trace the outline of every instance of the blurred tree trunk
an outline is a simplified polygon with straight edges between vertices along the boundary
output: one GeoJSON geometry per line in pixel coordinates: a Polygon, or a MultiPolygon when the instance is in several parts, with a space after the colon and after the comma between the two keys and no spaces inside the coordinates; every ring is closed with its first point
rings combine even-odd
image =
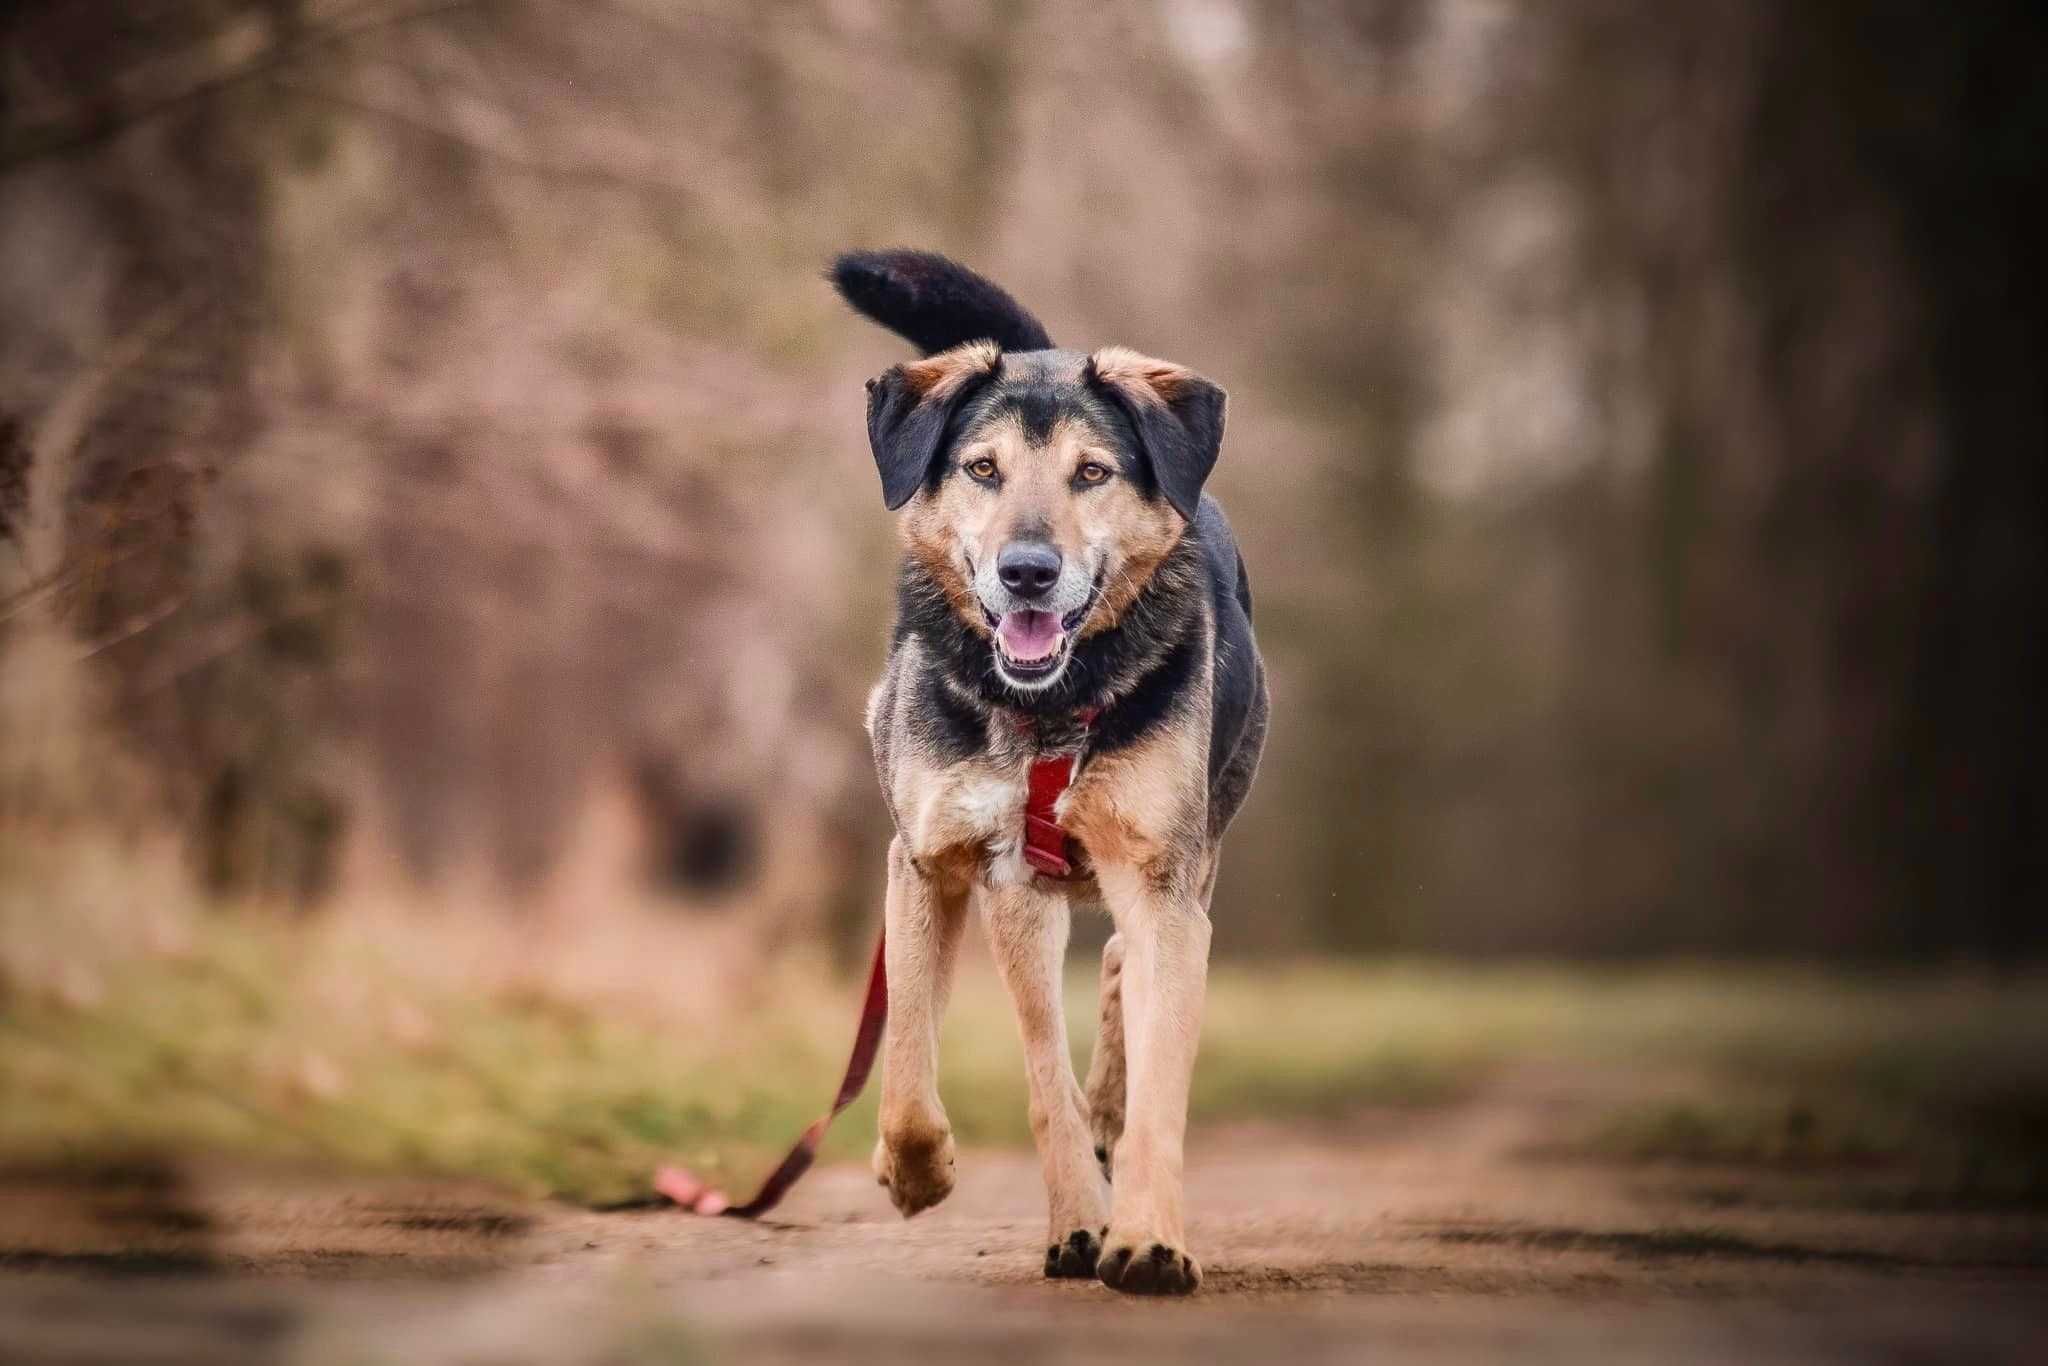
{"type": "Polygon", "coordinates": [[[34,300],[9,322],[16,333],[6,400],[46,424],[85,378],[100,376],[92,407],[65,445],[66,460],[32,473],[63,528],[53,537],[52,603],[111,691],[111,715],[138,751],[152,755],[163,798],[194,837],[199,866],[220,890],[298,897],[318,889],[331,853],[336,809],[314,775],[293,698],[324,645],[307,645],[339,584],[306,581],[291,552],[265,543],[264,528],[222,521],[213,492],[222,473],[255,438],[265,421],[250,386],[269,282],[268,190],[282,149],[271,94],[240,76],[292,51],[305,32],[297,2],[158,4],[111,25],[102,5],[56,1],[13,7],[0,37],[10,88],[0,108],[0,192],[18,206],[17,224],[62,220],[81,247],[65,268],[15,286],[34,300]],[[79,351],[54,322],[85,309],[96,314],[90,331],[114,340],[101,355],[79,351]]]}
{"type": "Polygon", "coordinates": [[[1882,842],[1913,899],[1909,946],[1924,953],[1961,940],[1997,961],[2048,943],[2048,727],[2043,710],[2048,691],[2048,433],[2048,347],[2040,255],[2048,236],[2048,17],[2038,5],[1996,0],[1929,11],[1903,4],[1802,6],[1788,23],[1783,82],[1826,73],[1818,97],[1840,100],[1853,138],[1845,150],[1896,202],[1923,305],[1922,334],[1939,393],[1943,456],[1929,511],[1931,565],[1905,620],[1911,652],[1895,763],[1882,773],[1899,831],[1882,842]]]}

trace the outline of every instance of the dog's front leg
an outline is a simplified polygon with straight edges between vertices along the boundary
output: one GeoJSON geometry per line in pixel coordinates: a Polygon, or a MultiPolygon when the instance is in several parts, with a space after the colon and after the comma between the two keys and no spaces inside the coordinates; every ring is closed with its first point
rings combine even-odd
{"type": "Polygon", "coordinates": [[[1205,994],[1210,925],[1202,889],[1206,880],[1192,873],[1162,877],[1154,869],[1099,868],[1098,881],[1117,923],[1123,944],[1122,991],[1128,1097],[1123,1134],[1115,1146],[1112,1215],[1099,1266],[1099,1277],[1112,1288],[1137,1293],[1188,1293],[1200,1285],[1202,1269],[1186,1249],[1182,1186],[1186,1113],[1205,994]]]}
{"type": "Polygon", "coordinates": [[[940,883],[917,866],[898,839],[890,847],[885,915],[889,1015],[884,1055],[879,1138],[872,1169],[902,1215],[911,1216],[943,1200],[954,1187],[955,1144],[937,1088],[937,1030],[950,987],[966,906],[966,889],[940,883]]]}
{"type": "Polygon", "coordinates": [[[1044,1270],[1047,1277],[1082,1277],[1095,1275],[1109,1206],[1102,1173],[1093,1156],[1083,1097],[1072,1066],[1062,1006],[1062,971],[1071,915],[1065,898],[1028,885],[992,887],[983,901],[983,917],[993,955],[1013,1002],[1026,1054],[1030,1121],[1048,1192],[1050,1230],[1044,1270]]]}

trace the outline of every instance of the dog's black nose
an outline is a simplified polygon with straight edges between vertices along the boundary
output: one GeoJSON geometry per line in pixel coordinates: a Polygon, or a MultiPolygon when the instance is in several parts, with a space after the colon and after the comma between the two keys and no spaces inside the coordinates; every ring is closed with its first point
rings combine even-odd
{"type": "Polygon", "coordinates": [[[1062,564],[1061,554],[1052,545],[1037,541],[1021,541],[1008,544],[1000,552],[997,559],[997,575],[1002,584],[1013,593],[1023,598],[1035,598],[1046,594],[1058,580],[1062,564]]]}

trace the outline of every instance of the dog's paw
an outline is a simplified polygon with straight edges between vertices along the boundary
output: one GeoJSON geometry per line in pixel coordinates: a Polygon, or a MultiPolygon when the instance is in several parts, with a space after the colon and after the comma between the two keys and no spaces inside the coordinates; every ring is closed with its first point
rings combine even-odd
{"type": "Polygon", "coordinates": [[[1097,1232],[1085,1229],[1075,1229],[1061,1242],[1049,1244],[1046,1253],[1044,1274],[1048,1278],[1088,1278],[1096,1275],[1102,1244],[1097,1232]]]}
{"type": "Polygon", "coordinates": [[[950,1129],[941,1129],[891,1142],[886,1136],[878,1142],[871,1163],[878,1183],[888,1189],[893,1204],[904,1217],[910,1217],[944,1200],[953,1190],[955,1179],[955,1145],[950,1129]]]}
{"type": "Polygon", "coordinates": [[[1201,1284],[1202,1272],[1198,1262],[1183,1250],[1165,1243],[1145,1238],[1137,1239],[1117,1235],[1109,1237],[1099,1259],[1096,1273],[1104,1285],[1127,1294],[1191,1294],[1201,1284]]]}

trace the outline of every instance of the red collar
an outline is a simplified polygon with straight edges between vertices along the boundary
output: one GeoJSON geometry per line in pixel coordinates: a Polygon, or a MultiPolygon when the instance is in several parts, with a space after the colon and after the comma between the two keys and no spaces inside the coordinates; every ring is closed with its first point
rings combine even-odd
{"type": "MultiPolygon", "coordinates": [[[[1053,879],[1069,879],[1074,875],[1069,835],[1057,822],[1054,806],[1071,783],[1079,755],[1078,749],[1034,758],[1029,770],[1024,820],[1023,858],[1040,874],[1053,879]]],[[[1085,737],[1100,715],[1100,708],[1090,706],[1077,709],[1073,715],[1085,737]]],[[[1036,731],[1036,723],[1028,716],[1020,717],[1020,728],[1036,731]]]]}

